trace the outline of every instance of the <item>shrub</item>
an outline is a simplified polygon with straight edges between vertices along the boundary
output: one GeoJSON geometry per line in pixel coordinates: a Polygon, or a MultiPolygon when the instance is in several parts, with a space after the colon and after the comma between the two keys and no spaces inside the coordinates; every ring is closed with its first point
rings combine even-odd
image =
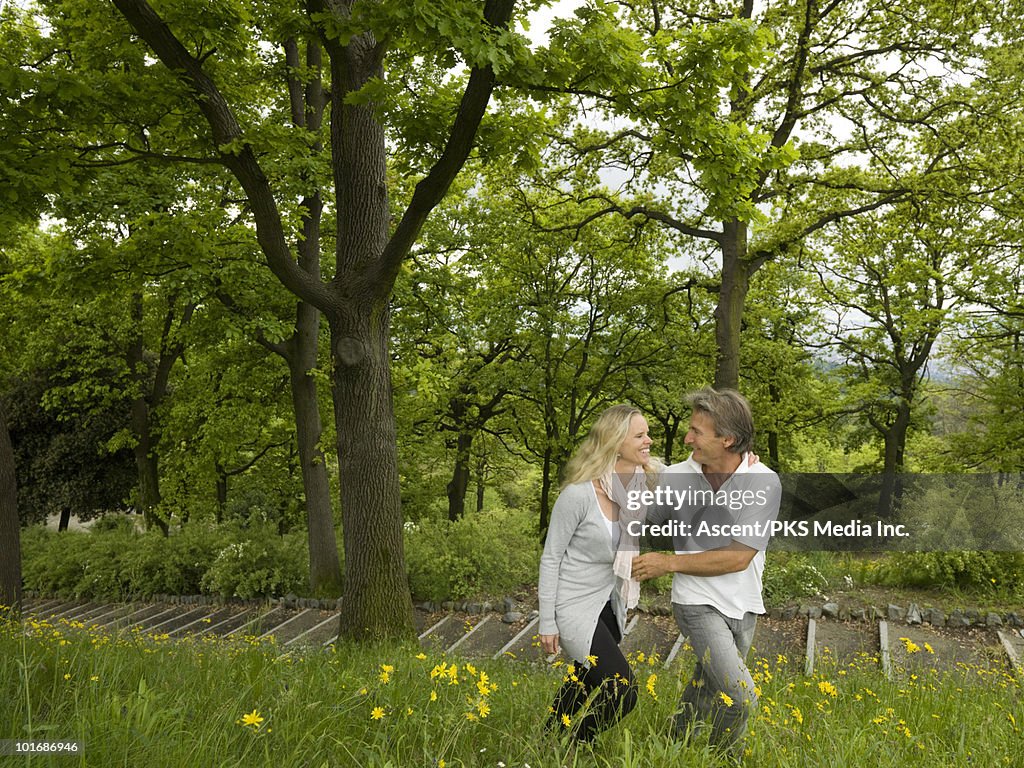
{"type": "Polygon", "coordinates": [[[412,593],[416,598],[432,600],[457,599],[476,594],[497,594],[536,580],[540,548],[528,513],[498,507],[479,513],[471,513],[456,521],[426,521],[405,526],[405,543],[406,560],[412,593]]]}
{"type": "Polygon", "coordinates": [[[828,585],[828,579],[808,555],[802,553],[772,552],[767,555],[766,564],[763,576],[763,592],[767,601],[776,603],[790,599],[821,594],[828,585]]]}
{"type": "Polygon", "coordinates": [[[245,529],[230,525],[216,526],[200,522],[188,523],[165,537],[156,531],[140,532],[122,518],[120,522],[104,522],[85,532],[53,532],[37,526],[24,530],[22,540],[22,572],[26,589],[57,596],[103,599],[125,599],[163,594],[196,594],[200,592],[251,598],[306,591],[308,564],[304,533],[278,536],[272,524],[245,529]]]}
{"type": "Polygon", "coordinates": [[[997,589],[1015,594],[1024,593],[1024,553],[1017,552],[963,551],[943,551],[939,552],[919,552],[895,553],[882,560],[876,570],[877,583],[890,586],[931,587],[948,589],[952,588],[972,591],[997,589]]]}
{"type": "Polygon", "coordinates": [[[123,559],[123,566],[136,596],[146,597],[161,594],[177,594],[184,595],[200,593],[202,578],[221,550],[237,534],[237,530],[196,521],[172,530],[166,538],[157,531],[146,532],[136,537],[131,549],[123,559]]]}
{"type": "Polygon", "coordinates": [[[305,537],[294,534],[279,537],[269,525],[247,529],[244,540],[231,542],[222,547],[201,579],[202,591],[228,597],[250,598],[308,592],[308,553],[305,548],[305,537]]]}

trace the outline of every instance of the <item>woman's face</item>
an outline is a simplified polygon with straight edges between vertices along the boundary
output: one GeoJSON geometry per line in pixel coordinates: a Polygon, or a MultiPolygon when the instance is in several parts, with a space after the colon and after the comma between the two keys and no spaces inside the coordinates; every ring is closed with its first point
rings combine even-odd
{"type": "Polygon", "coordinates": [[[650,447],[653,442],[648,433],[648,425],[646,419],[641,414],[635,414],[631,417],[629,431],[618,449],[619,461],[639,466],[644,466],[648,464],[650,459],[650,447]]]}

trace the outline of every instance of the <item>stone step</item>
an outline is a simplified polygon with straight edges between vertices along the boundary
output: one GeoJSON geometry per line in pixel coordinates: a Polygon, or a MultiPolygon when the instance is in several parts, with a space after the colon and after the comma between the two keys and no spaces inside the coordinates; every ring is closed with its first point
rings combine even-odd
{"type": "Polygon", "coordinates": [[[475,625],[474,621],[477,617],[470,617],[465,614],[448,613],[442,616],[419,635],[419,643],[426,651],[443,652],[449,648],[463,636],[472,630],[475,625]]]}
{"type": "Polygon", "coordinates": [[[274,627],[282,623],[293,615],[294,611],[281,607],[269,607],[264,606],[254,610],[248,621],[244,621],[222,635],[226,637],[238,635],[244,637],[269,637],[269,631],[274,627]]]}
{"type": "Polygon", "coordinates": [[[191,635],[199,636],[205,634],[208,629],[234,616],[241,611],[237,606],[227,606],[221,607],[209,606],[205,614],[167,633],[171,638],[179,638],[191,635]]]}
{"type": "Polygon", "coordinates": [[[934,669],[945,671],[953,670],[968,665],[977,669],[995,672],[1007,670],[1010,663],[995,631],[987,629],[971,629],[954,634],[938,632],[934,627],[897,625],[890,623],[888,632],[889,652],[894,676],[923,675],[934,669]]]}
{"type": "Polygon", "coordinates": [[[58,621],[62,619],[69,619],[74,614],[86,608],[90,603],[80,600],[71,600],[47,610],[40,618],[44,618],[50,621],[58,621]]]}
{"type": "Polygon", "coordinates": [[[168,617],[156,624],[152,624],[146,628],[151,632],[170,635],[183,627],[187,626],[210,615],[212,609],[208,606],[197,607],[168,617]]]}
{"type": "Polygon", "coordinates": [[[507,623],[501,619],[503,614],[494,613],[487,614],[485,618],[475,624],[474,629],[446,649],[448,653],[454,653],[471,658],[492,658],[496,652],[503,648],[518,635],[529,622],[522,620],[512,623],[507,623]]]}
{"type": "Polygon", "coordinates": [[[878,665],[879,640],[873,624],[823,620],[816,620],[815,625],[815,642],[813,650],[814,668],[824,672],[864,664],[878,665]]]}

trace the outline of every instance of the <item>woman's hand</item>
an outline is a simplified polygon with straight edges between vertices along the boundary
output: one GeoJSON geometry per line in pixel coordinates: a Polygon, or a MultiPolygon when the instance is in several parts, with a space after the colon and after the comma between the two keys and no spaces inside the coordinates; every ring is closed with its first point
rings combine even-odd
{"type": "Polygon", "coordinates": [[[560,651],[559,640],[559,634],[545,635],[541,634],[540,639],[541,647],[546,654],[556,654],[560,651]]]}

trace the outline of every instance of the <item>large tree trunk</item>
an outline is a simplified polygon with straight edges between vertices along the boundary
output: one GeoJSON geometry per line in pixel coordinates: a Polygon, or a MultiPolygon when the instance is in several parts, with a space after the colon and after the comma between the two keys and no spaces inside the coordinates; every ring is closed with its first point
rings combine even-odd
{"type": "Polygon", "coordinates": [[[397,457],[397,445],[388,344],[390,315],[385,300],[346,316],[330,318],[334,371],[333,394],[336,425],[345,562],[345,586],[340,615],[340,635],[359,639],[411,635],[413,631],[412,603],[405,568],[397,457]]]}
{"type": "Polygon", "coordinates": [[[750,268],[747,261],[747,224],[736,219],[723,223],[721,287],[718,303],[714,312],[716,345],[717,349],[714,385],[717,389],[727,388],[738,389],[739,383],[740,350],[742,319],[745,301],[748,290],[750,268]]]}
{"type": "Polygon", "coordinates": [[[20,547],[20,522],[17,503],[17,492],[15,460],[3,405],[0,402],[0,613],[10,611],[16,614],[20,611],[22,600],[21,554],[20,547]]]}

